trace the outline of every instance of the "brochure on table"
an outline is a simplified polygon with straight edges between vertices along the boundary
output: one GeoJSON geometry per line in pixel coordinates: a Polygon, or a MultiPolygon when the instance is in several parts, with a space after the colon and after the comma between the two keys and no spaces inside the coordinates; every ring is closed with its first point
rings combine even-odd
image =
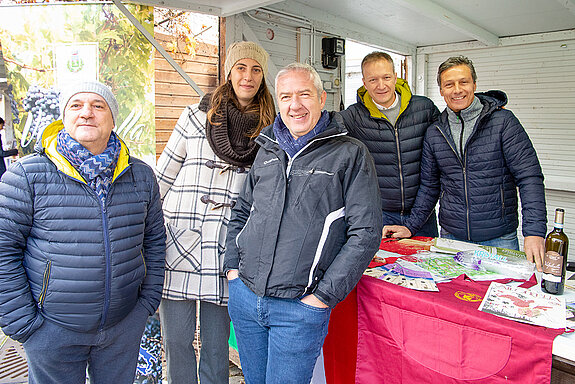
{"type": "Polygon", "coordinates": [[[493,282],[492,282],[479,307],[480,311],[490,313],[502,317],[517,321],[550,328],[556,328],[560,329],[566,327],[566,311],[565,298],[559,295],[552,295],[525,288],[493,282]]]}

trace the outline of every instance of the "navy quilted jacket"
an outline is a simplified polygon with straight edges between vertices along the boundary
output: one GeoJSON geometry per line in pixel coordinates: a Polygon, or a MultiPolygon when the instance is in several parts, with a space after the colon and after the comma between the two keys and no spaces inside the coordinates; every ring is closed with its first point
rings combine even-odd
{"type": "Polygon", "coordinates": [[[420,178],[420,163],[424,137],[427,129],[439,116],[439,111],[431,100],[423,96],[412,95],[407,82],[402,79],[398,79],[395,90],[401,94],[400,114],[394,127],[383,113],[379,111],[364,87],[359,88],[357,98],[358,102],[350,106],[344,111],[340,112],[350,136],[357,138],[367,146],[374,160],[382,199],[382,209],[386,211],[409,213],[414,203],[419,186],[420,178]]]}
{"type": "Polygon", "coordinates": [[[24,342],[46,319],[66,328],[80,332],[89,332],[110,327],[122,320],[134,307],[138,301],[147,308],[150,314],[154,313],[160,301],[164,276],[165,233],[157,183],[152,169],[140,160],[130,157],[123,143],[112,185],[104,206],[75,169],[56,150],[56,134],[63,126],[59,120],[45,129],[38,153],[26,157],[11,166],[3,176],[0,185],[0,325],[6,334],[19,341],[24,342]]]}
{"type": "Polygon", "coordinates": [[[512,112],[502,108],[507,102],[507,96],[501,90],[475,94],[484,106],[469,138],[462,158],[456,151],[448,121],[447,111],[443,112],[438,122],[429,127],[425,136],[421,167],[421,185],[407,226],[414,234],[423,225],[439,198],[440,203],[439,220],[441,227],[461,240],[480,241],[489,240],[512,232],[518,228],[518,187],[522,204],[523,236],[546,236],[546,205],[542,171],[534,148],[525,130],[512,112]]]}

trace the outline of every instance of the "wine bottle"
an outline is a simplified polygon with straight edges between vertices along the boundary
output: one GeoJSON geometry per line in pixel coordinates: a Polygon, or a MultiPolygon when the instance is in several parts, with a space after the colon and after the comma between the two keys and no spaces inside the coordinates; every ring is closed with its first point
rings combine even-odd
{"type": "Polygon", "coordinates": [[[546,253],[544,258],[543,271],[541,283],[541,289],[545,292],[558,295],[563,294],[565,279],[568,254],[568,236],[563,232],[564,220],[564,210],[558,207],[555,213],[554,228],[547,236],[545,242],[546,253]]]}

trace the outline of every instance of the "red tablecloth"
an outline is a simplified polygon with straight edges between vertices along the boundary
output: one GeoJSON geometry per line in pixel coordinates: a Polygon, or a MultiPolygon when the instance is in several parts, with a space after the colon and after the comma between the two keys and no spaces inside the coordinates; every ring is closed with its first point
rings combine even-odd
{"type": "Polygon", "coordinates": [[[467,281],[462,278],[450,283],[439,284],[440,293],[414,291],[370,277],[364,276],[354,291],[332,311],[328,335],[324,344],[324,365],[327,384],[373,383],[472,383],[476,384],[513,383],[550,383],[552,341],[559,331],[519,323],[477,311],[488,284],[467,281]]]}

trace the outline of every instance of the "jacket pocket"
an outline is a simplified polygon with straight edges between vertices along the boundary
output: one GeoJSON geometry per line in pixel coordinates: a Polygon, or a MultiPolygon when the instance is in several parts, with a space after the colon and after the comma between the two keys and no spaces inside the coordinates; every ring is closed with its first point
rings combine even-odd
{"type": "Polygon", "coordinates": [[[44,302],[47,294],[51,271],[51,261],[47,261],[46,264],[43,276],[42,287],[42,289],[38,298],[38,306],[39,308],[43,308],[44,302]]]}
{"type": "Polygon", "coordinates": [[[201,232],[196,229],[185,229],[176,227],[169,223],[166,223],[167,238],[166,243],[166,267],[171,270],[188,271],[199,271],[200,267],[200,263],[196,255],[201,251],[201,232]]]}
{"type": "Polygon", "coordinates": [[[501,206],[501,214],[502,222],[505,224],[507,224],[506,216],[506,212],[504,192],[504,188],[501,184],[500,186],[500,190],[501,206]]]}

